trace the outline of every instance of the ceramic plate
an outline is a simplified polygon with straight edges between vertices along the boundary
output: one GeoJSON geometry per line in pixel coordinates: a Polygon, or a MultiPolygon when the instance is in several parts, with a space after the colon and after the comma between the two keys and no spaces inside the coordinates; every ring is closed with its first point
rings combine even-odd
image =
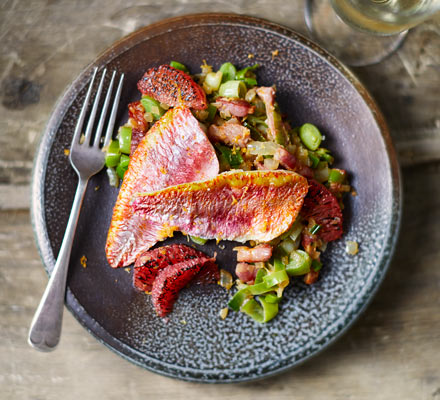
{"type": "MultiPolygon", "coordinates": [[[[47,271],[51,271],[62,240],[77,182],[64,150],[69,148],[73,131],[92,70],[96,66],[126,73],[117,126],[127,120],[127,104],[140,98],[135,84],[149,67],[178,60],[197,72],[204,59],[216,68],[228,60],[241,68],[255,62],[262,65],[257,74],[261,85],[276,85],[278,101],[295,126],[311,121],[325,133],[325,145],[333,151],[337,166],[348,170],[357,196],[347,196],[343,239],[329,245],[319,282],[309,287],[296,280],[287,290],[278,315],[272,322],[260,325],[240,313],[230,312],[225,320],[220,319],[219,310],[226,306],[229,294],[219,286],[190,286],[182,292],[167,323],[156,316],[148,296],[131,288],[132,272],[127,269],[111,269],[107,263],[103,247],[118,189],[108,186],[105,172],[96,175],[89,184],[81,214],[71,257],[66,305],[82,325],[99,340],[123,357],[154,372],[181,379],[205,382],[231,382],[257,379],[283,371],[309,358],[338,338],[359,315],[375,292],[385,273],[396,241],[400,214],[400,183],[397,161],[383,117],[365,89],[345,67],[319,47],[293,31],[266,21],[243,16],[220,14],[200,14],[166,20],[144,28],[115,44],[82,72],[58,102],[43,136],[36,158],[33,179],[32,213],[37,242],[47,271]],[[361,248],[356,256],[346,255],[345,240],[356,240],[361,248]],[[87,259],[86,268],[79,262],[84,255],[87,259]]],[[[210,255],[217,251],[220,266],[232,271],[235,258],[228,243],[226,247],[222,250],[213,244],[202,248],[210,255]]],[[[174,241],[187,242],[183,236],[177,236],[174,241]]]]}

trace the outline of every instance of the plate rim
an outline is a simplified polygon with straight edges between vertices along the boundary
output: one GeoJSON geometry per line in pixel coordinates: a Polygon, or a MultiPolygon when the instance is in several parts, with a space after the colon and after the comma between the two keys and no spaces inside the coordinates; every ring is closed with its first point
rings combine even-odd
{"type": "MultiPolygon", "coordinates": [[[[329,53],[311,40],[290,28],[261,18],[229,13],[196,13],[164,19],[144,27],[118,40],[101,53],[83,69],[73,82],[69,84],[52,109],[51,115],[41,135],[33,165],[31,183],[31,221],[38,250],[47,274],[50,275],[55,262],[47,232],[44,214],[44,184],[49,151],[65,114],[76,97],[76,93],[89,83],[85,78],[95,66],[100,67],[130,48],[159,34],[164,33],[163,29],[169,30],[194,26],[226,24],[269,31],[297,42],[312,51],[339,71],[344,78],[353,86],[371,112],[380,131],[389,163],[392,187],[391,192],[392,207],[390,224],[387,233],[387,239],[379,259],[376,273],[372,277],[372,282],[362,301],[351,312],[344,316],[343,326],[325,342],[309,353],[268,371],[258,373],[254,367],[252,375],[229,378],[205,378],[210,374],[203,370],[204,378],[197,377],[194,369],[190,369],[190,374],[177,374],[164,369],[160,370],[145,363],[145,357],[152,358],[144,355],[143,360],[134,358],[139,352],[113,336],[88,314],[68,287],[66,297],[66,307],[80,324],[101,343],[123,358],[143,368],[159,374],[188,381],[208,383],[229,383],[251,381],[261,379],[281,373],[294,367],[319,354],[341,337],[355,322],[368,306],[381,284],[390,265],[399,235],[402,211],[402,182],[400,168],[397,157],[385,119],[372,96],[350,69],[329,53]],[[73,91],[75,96],[67,96],[73,91]],[[130,356],[122,351],[129,351],[130,356]]],[[[161,364],[161,360],[155,359],[156,363],[161,364]]],[[[291,355],[283,360],[290,360],[291,355]]],[[[335,320],[334,325],[341,321],[335,320]]]]}

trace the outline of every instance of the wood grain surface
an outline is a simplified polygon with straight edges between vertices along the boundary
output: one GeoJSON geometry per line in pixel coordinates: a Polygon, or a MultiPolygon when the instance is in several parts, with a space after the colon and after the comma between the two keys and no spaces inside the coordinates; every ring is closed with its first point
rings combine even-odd
{"type": "Polygon", "coordinates": [[[403,168],[404,190],[404,210],[402,228],[395,256],[386,279],[368,309],[348,332],[335,344],[313,359],[293,370],[269,379],[247,384],[209,385],[189,383],[166,378],[141,369],[125,361],[101,345],[84,330],[67,311],[65,316],[62,340],[58,349],[48,354],[36,352],[27,345],[26,337],[31,319],[47,281],[34,241],[29,213],[29,188],[33,157],[42,131],[56,102],[66,87],[88,63],[116,40],[142,26],[167,17],[203,11],[233,12],[263,17],[306,33],[302,15],[303,3],[298,0],[238,1],[152,0],[143,1],[85,0],[2,0],[0,4],[0,391],[0,399],[52,400],[59,399],[265,399],[424,399],[440,400],[440,79],[440,15],[412,30],[400,50],[378,65],[355,69],[356,73],[374,96],[386,116],[403,168]]]}

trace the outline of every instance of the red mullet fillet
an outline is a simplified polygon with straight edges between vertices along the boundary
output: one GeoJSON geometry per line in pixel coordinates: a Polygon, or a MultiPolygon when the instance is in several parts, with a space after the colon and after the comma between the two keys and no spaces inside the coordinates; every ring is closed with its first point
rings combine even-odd
{"type": "Polygon", "coordinates": [[[108,234],[106,246],[106,253],[109,264],[114,268],[129,265],[135,261],[136,257],[151,247],[151,235],[161,237],[162,225],[153,222],[147,221],[139,214],[133,214],[133,210],[130,204],[134,194],[140,192],[153,192],[177,184],[211,178],[217,175],[219,170],[219,165],[214,149],[189,109],[185,107],[175,107],[167,112],[150,130],[140,143],[131,157],[128,169],[123,180],[113,214],[108,234]]]}
{"type": "Polygon", "coordinates": [[[146,240],[145,247],[151,247],[157,242],[165,239],[177,230],[195,236],[208,239],[245,241],[252,240],[267,242],[277,237],[289,228],[299,213],[308,190],[308,184],[305,178],[292,171],[269,171],[227,172],[208,180],[183,184],[150,193],[135,195],[132,206],[136,215],[143,217],[143,226],[155,229],[148,235],[143,235],[146,240]]]}

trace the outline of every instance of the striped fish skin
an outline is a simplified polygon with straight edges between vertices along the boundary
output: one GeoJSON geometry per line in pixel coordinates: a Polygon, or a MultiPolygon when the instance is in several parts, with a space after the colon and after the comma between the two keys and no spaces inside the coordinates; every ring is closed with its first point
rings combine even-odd
{"type": "MultiPolygon", "coordinates": [[[[169,235],[178,230],[190,235],[208,239],[246,241],[251,240],[267,242],[279,236],[289,228],[296,218],[301,208],[308,189],[307,179],[291,171],[277,170],[279,171],[234,171],[223,173],[209,180],[182,184],[151,193],[138,194],[134,197],[132,205],[135,214],[143,217],[145,225],[154,224],[159,228],[158,232],[169,235]]],[[[151,236],[152,241],[147,245],[152,246],[158,241],[163,240],[165,236],[159,236],[155,238],[151,236]]]]}
{"type": "Polygon", "coordinates": [[[109,263],[113,268],[130,265],[135,261],[136,257],[151,247],[152,237],[156,242],[158,237],[168,238],[168,231],[163,229],[162,225],[154,222],[148,222],[140,216],[134,214],[130,203],[135,193],[142,192],[152,192],[177,184],[211,178],[217,175],[219,171],[218,160],[214,149],[199,124],[187,107],[179,106],[168,111],[150,130],[140,143],[131,157],[129,166],[122,183],[114,209],[107,238],[106,249],[106,255],[109,263]]]}

